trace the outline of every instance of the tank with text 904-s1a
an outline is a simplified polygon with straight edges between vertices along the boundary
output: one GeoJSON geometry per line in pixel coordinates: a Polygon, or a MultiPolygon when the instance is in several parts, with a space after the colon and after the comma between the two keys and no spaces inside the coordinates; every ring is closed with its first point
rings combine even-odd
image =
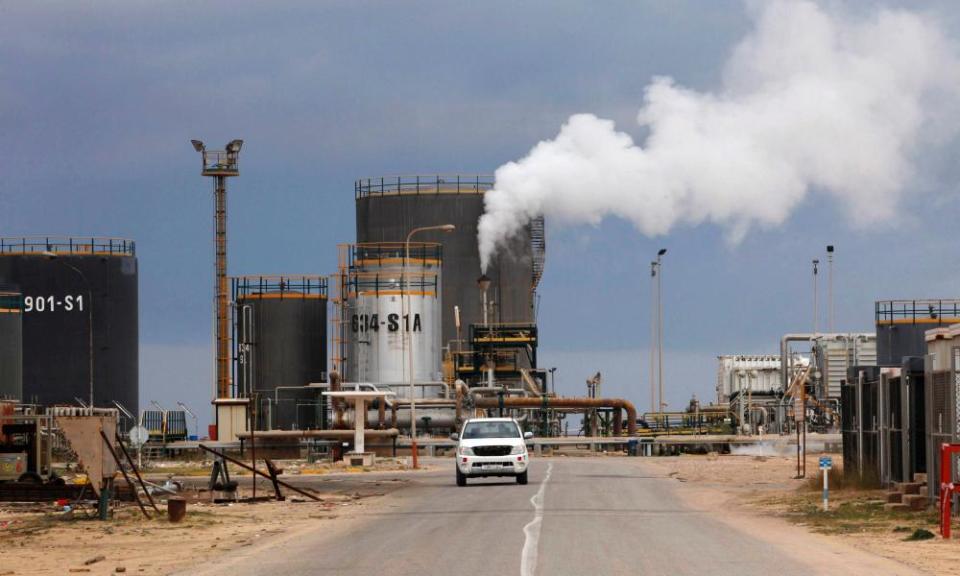
{"type": "Polygon", "coordinates": [[[98,407],[113,407],[116,401],[135,414],[139,407],[138,269],[134,242],[126,239],[78,237],[21,237],[17,238],[0,238],[0,284],[22,294],[22,358],[23,402],[45,405],[76,405],[90,402],[91,332],[93,365],[93,402],[98,407]]]}
{"type": "MultiPolygon", "coordinates": [[[[409,397],[410,365],[410,345],[413,353],[413,380],[417,383],[435,383],[441,380],[441,278],[442,252],[440,244],[411,242],[408,259],[405,243],[384,243],[358,244],[350,247],[345,290],[347,304],[343,321],[347,344],[345,382],[367,382],[392,388],[400,397],[409,397]]],[[[416,394],[421,395],[429,387],[418,387],[416,394]]]]}
{"type": "MultiPolygon", "coordinates": [[[[482,297],[477,281],[481,274],[477,234],[478,221],[484,213],[484,194],[493,187],[493,177],[472,175],[432,175],[428,176],[400,176],[360,179],[355,182],[357,243],[403,242],[411,231],[419,227],[453,224],[456,229],[451,233],[431,231],[416,234],[414,241],[441,243],[444,257],[443,268],[441,339],[442,346],[458,350],[457,339],[466,339],[471,324],[480,324],[483,318],[482,297]],[[461,329],[459,334],[455,323],[454,306],[460,309],[461,329]]],[[[543,273],[545,257],[545,234],[543,217],[538,217],[529,222],[525,229],[494,255],[486,274],[491,282],[488,295],[491,323],[534,323],[535,291],[543,273]]]]}
{"type": "Polygon", "coordinates": [[[310,384],[324,382],[326,378],[327,350],[327,278],[323,276],[293,275],[274,276],[241,276],[233,279],[233,299],[236,304],[235,369],[238,397],[257,398],[256,411],[258,429],[310,429],[319,428],[323,406],[319,388],[306,388],[310,384]]]}

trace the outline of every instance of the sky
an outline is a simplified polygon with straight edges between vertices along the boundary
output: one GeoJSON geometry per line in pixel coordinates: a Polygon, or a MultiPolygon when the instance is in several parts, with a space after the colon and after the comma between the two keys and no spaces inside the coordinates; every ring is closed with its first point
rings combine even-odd
{"type": "MultiPolygon", "coordinates": [[[[140,277],[141,404],[184,402],[207,420],[212,389],[212,182],[200,176],[200,158],[188,142],[195,137],[211,145],[242,137],[241,176],[229,182],[229,273],[332,273],[336,267],[336,244],[354,240],[353,181],[360,177],[400,174],[489,173],[555,135],[572,114],[591,113],[611,120],[638,141],[645,136],[634,120],[652,76],[667,75],[690,89],[708,91],[719,85],[725,60],[750,27],[749,9],[762,1],[631,1],[615,2],[129,2],[0,2],[0,235],[65,234],[127,237],[137,240],[140,277]]],[[[692,395],[712,399],[719,354],[775,353],[781,334],[813,329],[811,260],[835,244],[835,325],[839,331],[871,331],[875,299],[957,297],[954,224],[957,219],[958,144],[951,141],[920,156],[894,219],[866,227],[852,225],[849,212],[820,195],[808,195],[781,226],[751,230],[737,245],[725,240],[724,230],[710,224],[679,226],[651,240],[620,219],[610,217],[595,225],[560,226],[547,222],[547,265],[541,285],[539,315],[542,365],[555,367],[558,392],[584,395],[585,379],[597,371],[604,373],[603,395],[627,397],[647,409],[651,306],[650,261],[660,247],[668,248],[663,265],[665,399],[671,407],[682,407],[692,395]]],[[[856,13],[880,6],[908,7],[936,20],[951,39],[960,32],[960,6],[947,2],[825,2],[856,13]]]]}

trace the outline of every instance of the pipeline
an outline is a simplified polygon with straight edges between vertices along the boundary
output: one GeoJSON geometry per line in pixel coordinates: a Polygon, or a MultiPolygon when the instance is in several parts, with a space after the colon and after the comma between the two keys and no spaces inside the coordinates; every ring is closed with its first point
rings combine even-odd
{"type": "MultiPolygon", "coordinates": [[[[343,421],[343,408],[339,398],[335,397],[331,398],[333,410],[335,416],[333,426],[336,429],[341,429],[345,427],[343,421]]],[[[331,371],[329,375],[330,389],[331,392],[339,392],[341,389],[340,382],[340,374],[336,371],[331,371]]]]}
{"type": "MultiPolygon", "coordinates": [[[[336,439],[353,439],[355,432],[354,430],[272,430],[270,431],[256,431],[256,439],[313,438],[336,439]]],[[[365,429],[364,434],[365,438],[394,438],[399,435],[399,431],[395,428],[385,429],[386,430],[365,429]]],[[[249,432],[237,433],[237,437],[243,439],[250,439],[251,433],[249,432]]]]}
{"type": "Polygon", "coordinates": [[[637,416],[636,409],[632,403],[625,399],[607,398],[552,398],[548,397],[534,398],[518,398],[508,397],[503,399],[497,398],[477,398],[476,403],[477,408],[494,409],[501,407],[508,408],[546,409],[551,407],[556,408],[577,408],[581,409],[600,408],[610,408],[614,410],[614,434],[619,435],[622,431],[621,409],[626,411],[627,419],[627,436],[636,436],[637,416]]]}

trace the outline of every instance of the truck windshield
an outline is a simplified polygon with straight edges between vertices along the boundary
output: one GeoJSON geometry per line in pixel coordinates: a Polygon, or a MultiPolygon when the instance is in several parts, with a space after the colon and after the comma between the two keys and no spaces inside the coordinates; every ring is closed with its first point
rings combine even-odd
{"type": "Polygon", "coordinates": [[[464,429],[462,437],[464,439],[514,438],[521,438],[518,426],[514,422],[506,421],[485,422],[468,422],[464,429]]]}

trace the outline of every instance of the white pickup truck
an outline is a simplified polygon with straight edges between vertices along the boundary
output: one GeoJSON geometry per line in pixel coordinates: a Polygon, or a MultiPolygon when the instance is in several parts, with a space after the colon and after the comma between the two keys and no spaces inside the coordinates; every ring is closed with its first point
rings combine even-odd
{"type": "Polygon", "coordinates": [[[527,484],[529,457],[525,441],[533,437],[532,432],[523,433],[516,421],[511,418],[480,418],[467,420],[458,434],[451,434],[451,439],[458,441],[456,456],[456,480],[458,486],[465,486],[469,477],[508,476],[515,476],[518,484],[527,484]]]}

